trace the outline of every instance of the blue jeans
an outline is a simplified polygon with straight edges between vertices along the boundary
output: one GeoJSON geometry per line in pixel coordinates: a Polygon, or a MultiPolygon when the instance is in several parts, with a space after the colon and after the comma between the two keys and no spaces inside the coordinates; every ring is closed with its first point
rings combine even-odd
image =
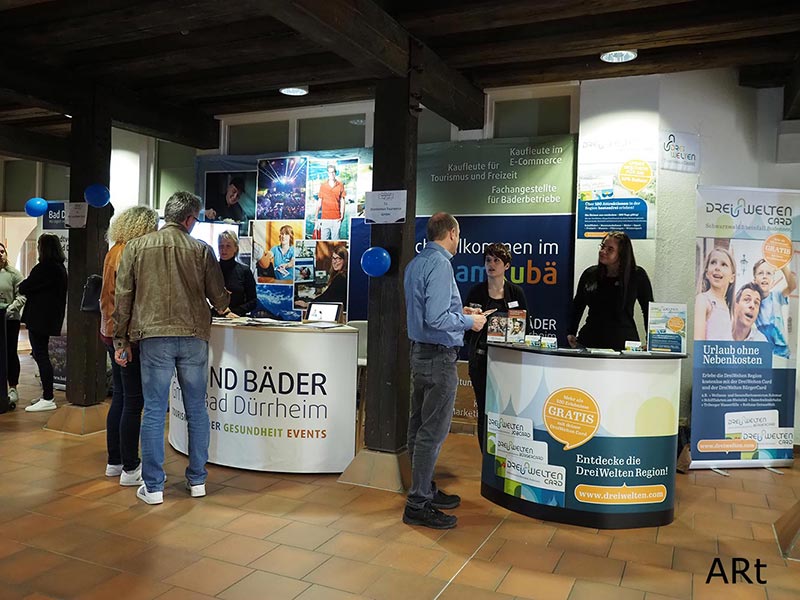
{"type": "Polygon", "coordinates": [[[208,342],[192,337],[155,337],[145,339],[140,342],[142,388],[144,397],[144,411],[141,428],[142,476],[148,492],[163,491],[165,478],[163,467],[164,457],[164,433],[166,413],[168,409],[171,378],[175,372],[181,389],[187,422],[189,463],[185,473],[187,481],[192,485],[204,484],[207,476],[205,465],[207,461],[210,433],[210,423],[206,407],[208,368],[208,342]]]}
{"type": "Polygon", "coordinates": [[[412,485],[407,498],[407,505],[417,509],[423,507],[432,500],[436,492],[433,482],[434,469],[442,446],[446,438],[450,428],[458,382],[456,361],[459,349],[435,345],[412,342],[411,354],[412,392],[408,432],[408,450],[412,468],[412,485]]]}
{"type": "Polygon", "coordinates": [[[107,416],[107,442],[108,464],[113,465],[122,464],[125,471],[134,471],[140,463],[139,453],[140,424],[143,405],[142,385],[141,381],[139,348],[134,346],[131,351],[133,355],[126,367],[121,367],[114,361],[114,345],[106,345],[111,360],[113,383],[112,403],[107,416]]]}

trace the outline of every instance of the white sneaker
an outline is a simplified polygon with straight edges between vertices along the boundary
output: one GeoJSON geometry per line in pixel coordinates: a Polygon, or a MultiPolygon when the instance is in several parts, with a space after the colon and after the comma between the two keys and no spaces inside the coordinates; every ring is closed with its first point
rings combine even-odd
{"type": "Polygon", "coordinates": [[[186,488],[190,493],[191,497],[204,497],[206,494],[205,484],[191,485],[187,480],[186,484],[186,488]]]}
{"type": "Polygon", "coordinates": [[[159,504],[163,503],[163,491],[148,492],[145,485],[143,483],[137,490],[136,495],[139,499],[148,504],[153,505],[159,504]]]}
{"type": "Polygon", "coordinates": [[[18,394],[17,389],[13,387],[9,389],[8,394],[8,399],[10,403],[18,403],[19,397],[18,399],[18,394]]]}
{"type": "Polygon", "coordinates": [[[116,465],[111,464],[107,464],[105,471],[105,477],[116,477],[120,476],[123,471],[123,465],[120,464],[116,465]]]}
{"type": "Polygon", "coordinates": [[[39,399],[37,402],[25,408],[25,412],[35,412],[55,410],[57,406],[54,400],[39,399]]]}
{"type": "Polygon", "coordinates": [[[139,485],[143,484],[142,473],[142,466],[141,461],[135,470],[130,471],[126,471],[122,470],[120,477],[120,482],[119,482],[121,486],[130,486],[139,485]]]}

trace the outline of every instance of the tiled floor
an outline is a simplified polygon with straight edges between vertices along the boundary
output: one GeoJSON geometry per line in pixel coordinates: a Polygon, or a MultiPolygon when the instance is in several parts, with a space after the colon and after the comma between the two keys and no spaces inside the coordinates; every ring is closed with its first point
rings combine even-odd
{"type": "MultiPolygon", "coordinates": [[[[478,451],[474,438],[451,434],[440,457],[437,481],[445,489],[463,496],[458,528],[444,533],[405,525],[399,520],[405,498],[396,494],[337,484],[335,475],[287,475],[259,473],[209,466],[208,497],[191,500],[182,488],[185,457],[167,449],[169,483],[163,506],[149,507],[136,500],[134,488],[122,488],[102,475],[106,461],[104,434],[80,438],[41,430],[50,415],[17,411],[0,416],[0,600],[22,598],[42,600],[50,598],[168,600],[342,599],[359,597],[386,600],[523,598],[547,600],[787,599],[800,597],[800,564],[781,560],[770,523],[800,498],[800,466],[778,475],[763,469],[732,470],[729,478],[706,471],[677,476],[677,520],[667,527],[603,532],[528,519],[495,506],[479,496],[478,451]],[[729,567],[732,555],[765,562],[767,585],[705,585],[706,576],[715,556],[721,556],[729,567]]],[[[22,401],[38,396],[31,358],[23,356],[25,383],[19,386],[22,401]]]]}

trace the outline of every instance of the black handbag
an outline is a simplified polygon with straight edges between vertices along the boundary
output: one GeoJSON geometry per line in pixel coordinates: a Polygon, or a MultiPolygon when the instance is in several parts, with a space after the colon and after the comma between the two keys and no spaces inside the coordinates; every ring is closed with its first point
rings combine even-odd
{"type": "Polygon", "coordinates": [[[96,274],[88,275],[86,283],[85,283],[80,305],[81,312],[89,312],[100,313],[100,298],[102,286],[102,276],[96,274]]]}

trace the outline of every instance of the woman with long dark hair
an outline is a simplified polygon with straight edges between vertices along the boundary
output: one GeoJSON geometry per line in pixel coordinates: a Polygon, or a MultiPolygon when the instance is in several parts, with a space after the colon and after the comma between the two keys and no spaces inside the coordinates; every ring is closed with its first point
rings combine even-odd
{"type": "Polygon", "coordinates": [[[640,339],[634,319],[635,302],[639,302],[646,327],[648,319],[648,305],[653,299],[652,286],[645,270],[637,266],[631,241],[627,234],[616,231],[606,234],[599,247],[598,264],[587,268],[581,275],[572,307],[572,313],[568,331],[568,341],[572,347],[583,346],[623,350],[626,341],[636,341],[640,339]],[[589,310],[585,325],[577,332],[584,310],[588,305],[589,310]]]}
{"type": "MultiPolygon", "coordinates": [[[[321,294],[314,299],[314,301],[323,302],[337,302],[346,303],[347,289],[348,249],[342,245],[337,245],[332,252],[327,285],[321,294]]],[[[295,303],[296,306],[304,309],[308,307],[308,302],[298,299],[295,303]]]]}
{"type": "Polygon", "coordinates": [[[56,409],[53,390],[53,368],[48,349],[50,336],[60,336],[65,315],[67,292],[67,273],[64,265],[66,258],[58,236],[51,233],[42,233],[38,239],[38,262],[26,279],[19,284],[19,292],[27,298],[21,319],[26,325],[34,359],[39,369],[42,392],[42,397],[26,408],[27,412],[47,411],[56,409]]]}

